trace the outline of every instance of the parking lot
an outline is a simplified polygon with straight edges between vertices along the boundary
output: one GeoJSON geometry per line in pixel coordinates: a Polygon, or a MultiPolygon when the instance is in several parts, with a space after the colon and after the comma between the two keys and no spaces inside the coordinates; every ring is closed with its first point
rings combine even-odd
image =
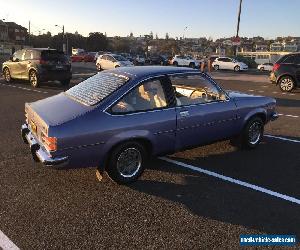
{"type": "MultiPolygon", "coordinates": [[[[33,162],[27,146],[23,143],[19,132],[24,119],[24,103],[34,101],[54,95],[64,90],[60,85],[52,82],[46,84],[37,89],[32,88],[29,83],[18,81],[8,85],[0,78],[0,115],[1,119],[0,162],[0,239],[4,233],[8,238],[6,244],[14,244],[22,249],[56,249],[143,248],[186,249],[239,248],[239,234],[283,234],[296,235],[299,241],[300,229],[300,89],[296,90],[291,93],[282,93],[277,86],[269,83],[267,73],[255,72],[236,72],[219,71],[210,73],[223,88],[258,95],[264,95],[276,98],[279,119],[265,126],[265,138],[257,149],[249,151],[240,150],[230,145],[228,141],[216,143],[211,145],[181,152],[158,159],[152,159],[140,180],[128,186],[118,186],[105,175],[101,182],[97,181],[94,168],[88,166],[75,169],[52,169],[33,162]]],[[[96,73],[95,67],[85,63],[74,63],[71,86],[96,73]]]]}

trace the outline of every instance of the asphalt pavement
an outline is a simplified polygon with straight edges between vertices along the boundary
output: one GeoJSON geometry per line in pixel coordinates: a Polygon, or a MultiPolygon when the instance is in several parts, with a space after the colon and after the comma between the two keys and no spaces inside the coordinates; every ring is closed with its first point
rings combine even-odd
{"type": "MultiPolygon", "coordinates": [[[[121,186],[114,183],[105,175],[102,181],[98,182],[95,175],[95,169],[88,166],[76,169],[60,170],[52,169],[33,162],[27,145],[22,142],[19,131],[24,119],[24,103],[34,101],[54,95],[65,90],[57,83],[48,83],[35,90],[26,82],[5,83],[0,78],[0,138],[0,250],[1,248],[1,232],[20,249],[239,249],[239,234],[287,234],[296,235],[299,243],[300,234],[300,90],[285,94],[267,80],[267,74],[251,73],[215,72],[211,74],[223,88],[258,95],[273,96],[277,101],[277,110],[280,114],[280,118],[266,126],[265,131],[266,137],[257,149],[248,151],[240,150],[234,147],[227,141],[177,153],[161,159],[152,159],[140,180],[129,186],[121,186]]],[[[72,86],[96,73],[95,69],[77,63],[73,68],[72,86]]]]}

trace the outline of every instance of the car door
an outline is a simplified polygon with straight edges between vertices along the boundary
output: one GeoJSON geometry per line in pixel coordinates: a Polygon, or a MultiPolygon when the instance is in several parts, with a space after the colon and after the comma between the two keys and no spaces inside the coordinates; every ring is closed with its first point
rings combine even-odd
{"type": "Polygon", "coordinates": [[[100,64],[102,69],[108,69],[107,66],[107,55],[102,55],[100,59],[100,64]]]}
{"type": "Polygon", "coordinates": [[[115,63],[116,61],[113,56],[108,55],[107,57],[107,61],[106,64],[107,62],[107,67],[108,69],[112,69],[115,68],[115,63]]]}
{"type": "Polygon", "coordinates": [[[228,69],[233,70],[234,66],[234,64],[231,58],[224,58],[224,69],[230,70],[228,69]]]}
{"type": "Polygon", "coordinates": [[[14,78],[19,79],[21,78],[22,66],[22,62],[24,51],[25,50],[19,50],[14,53],[12,62],[10,68],[11,77],[14,78]]]}
{"type": "Polygon", "coordinates": [[[32,51],[30,50],[24,50],[23,59],[20,63],[20,78],[25,79],[29,78],[28,77],[28,68],[30,65],[32,57],[32,51]]]}
{"type": "MultiPolygon", "coordinates": [[[[153,78],[140,83],[112,105],[107,111],[111,116],[111,121],[113,133],[119,138],[125,139],[129,137],[131,138],[144,138],[152,142],[153,155],[162,154],[173,152],[175,148],[176,118],[176,107],[170,105],[170,95],[166,95],[166,84],[167,82],[165,77],[160,77],[158,78],[153,78]]],[[[169,91],[172,90],[170,86],[169,91]]]]}
{"type": "Polygon", "coordinates": [[[206,78],[199,74],[183,74],[181,75],[171,75],[170,80],[175,91],[176,99],[176,112],[177,118],[176,141],[176,150],[207,144],[219,140],[231,137],[237,132],[237,124],[235,121],[237,118],[237,113],[236,106],[233,100],[230,99],[222,89],[208,78],[206,78]]]}
{"type": "Polygon", "coordinates": [[[218,58],[217,60],[217,64],[219,67],[219,69],[226,69],[225,62],[224,63],[225,58],[218,58]]]}

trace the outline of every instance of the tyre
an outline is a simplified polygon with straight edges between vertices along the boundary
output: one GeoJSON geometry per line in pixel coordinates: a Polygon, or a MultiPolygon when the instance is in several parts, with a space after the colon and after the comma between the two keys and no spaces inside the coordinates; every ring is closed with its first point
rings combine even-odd
{"type": "Polygon", "coordinates": [[[295,83],[293,78],[289,76],[284,76],[280,78],[278,82],[279,86],[281,90],[281,91],[285,92],[289,92],[293,90],[295,86],[295,83]]]}
{"type": "Polygon", "coordinates": [[[102,71],[102,69],[101,64],[97,64],[96,67],[98,71],[102,71]]]}
{"type": "Polygon", "coordinates": [[[258,146],[258,145],[261,141],[263,137],[264,129],[264,124],[261,118],[257,116],[250,119],[247,123],[242,133],[241,142],[241,147],[247,149],[253,149],[258,146]]]}
{"type": "Polygon", "coordinates": [[[195,63],[191,62],[189,65],[190,68],[195,68],[195,63]]]}
{"type": "Polygon", "coordinates": [[[261,72],[264,71],[264,67],[261,67],[260,70],[261,72]]]}
{"type": "Polygon", "coordinates": [[[121,66],[117,65],[114,67],[117,68],[121,66]]]}
{"type": "Polygon", "coordinates": [[[66,79],[61,81],[60,81],[62,86],[68,87],[70,84],[70,80],[72,79],[66,79]]]}
{"type": "Polygon", "coordinates": [[[144,146],[137,142],[126,142],[116,147],[112,152],[110,156],[106,170],[110,178],[116,182],[120,184],[128,184],[137,180],[137,179],[143,172],[145,167],[145,163],[147,154],[144,146]]]}
{"type": "Polygon", "coordinates": [[[240,70],[240,67],[238,65],[234,67],[234,71],[237,72],[241,71],[240,70]]]}
{"type": "Polygon", "coordinates": [[[10,75],[10,70],[8,68],[4,68],[3,73],[4,78],[7,83],[8,83],[12,82],[11,73],[10,75]]]}
{"type": "Polygon", "coordinates": [[[219,65],[214,65],[214,68],[216,71],[219,70],[219,65]]]}
{"type": "Polygon", "coordinates": [[[39,87],[39,81],[36,71],[32,70],[29,72],[29,81],[31,85],[35,88],[39,87]]]}
{"type": "Polygon", "coordinates": [[[173,66],[179,67],[178,66],[178,62],[176,60],[174,63],[173,61],[173,66]]]}

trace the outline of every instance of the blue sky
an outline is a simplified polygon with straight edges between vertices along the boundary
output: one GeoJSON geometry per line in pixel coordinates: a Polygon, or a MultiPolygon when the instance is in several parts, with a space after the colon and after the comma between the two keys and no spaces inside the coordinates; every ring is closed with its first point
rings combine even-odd
{"type": "MultiPolygon", "coordinates": [[[[178,37],[182,36],[189,37],[200,37],[204,36],[213,38],[233,36],[236,32],[237,15],[239,0],[148,0],[88,0],[82,1],[72,0],[0,0],[0,18],[9,21],[14,21],[28,28],[28,21],[31,20],[32,26],[32,31],[36,34],[40,31],[44,32],[48,30],[55,35],[60,31],[54,24],[65,25],[66,32],[73,32],[77,31],[85,36],[90,32],[106,32],[108,36],[120,35],[125,36],[132,32],[135,36],[148,34],[152,31],[160,37],[164,37],[167,31],[171,37],[178,37]]],[[[300,0],[243,0],[240,30],[240,36],[262,36],[268,38],[274,38],[278,36],[300,36],[300,0]]]]}

